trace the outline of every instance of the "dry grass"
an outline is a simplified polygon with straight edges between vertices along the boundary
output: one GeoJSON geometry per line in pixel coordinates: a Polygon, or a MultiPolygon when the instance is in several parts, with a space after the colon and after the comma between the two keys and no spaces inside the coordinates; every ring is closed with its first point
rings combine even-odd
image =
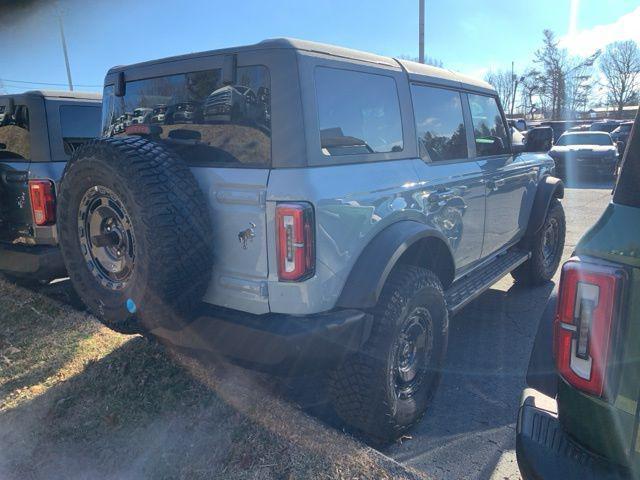
{"type": "Polygon", "coordinates": [[[323,425],[273,394],[270,377],[220,363],[205,365],[193,359],[178,355],[142,338],[119,335],[107,330],[91,317],[31,291],[0,280],[0,479],[74,478],[233,479],[279,479],[312,478],[363,479],[420,478],[352,439],[323,425]]]}

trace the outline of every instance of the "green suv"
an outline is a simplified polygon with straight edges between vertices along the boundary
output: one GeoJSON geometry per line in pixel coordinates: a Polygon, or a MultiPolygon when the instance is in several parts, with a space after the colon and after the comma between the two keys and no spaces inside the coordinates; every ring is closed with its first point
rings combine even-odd
{"type": "Polygon", "coordinates": [[[575,479],[635,478],[640,476],[639,398],[640,393],[640,114],[636,118],[612,201],[600,219],[581,239],[572,258],[563,267],[556,309],[551,302],[540,324],[527,375],[528,388],[523,393],[517,426],[517,459],[524,479],[550,478],[575,479]]]}

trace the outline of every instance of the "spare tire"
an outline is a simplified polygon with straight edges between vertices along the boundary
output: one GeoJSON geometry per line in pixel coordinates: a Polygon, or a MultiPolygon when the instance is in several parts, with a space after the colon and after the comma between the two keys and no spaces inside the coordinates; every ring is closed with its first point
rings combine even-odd
{"type": "Polygon", "coordinates": [[[184,325],[202,299],[210,280],[213,258],[211,247],[212,233],[211,220],[205,197],[187,165],[174,153],[156,142],[135,136],[90,141],[77,150],[65,168],[58,197],[58,226],[59,242],[65,264],[73,285],[84,302],[103,323],[114,330],[124,333],[142,332],[158,327],[177,329],[184,325]]]}

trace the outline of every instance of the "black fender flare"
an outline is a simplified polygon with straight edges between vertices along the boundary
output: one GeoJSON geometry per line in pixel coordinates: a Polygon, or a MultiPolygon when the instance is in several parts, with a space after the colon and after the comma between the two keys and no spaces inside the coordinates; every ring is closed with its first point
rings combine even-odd
{"type": "Polygon", "coordinates": [[[559,178],[548,175],[542,178],[538,185],[536,194],[530,215],[525,237],[526,238],[532,237],[542,228],[552,199],[555,198],[564,198],[564,183],[559,178]]]}
{"type": "Polygon", "coordinates": [[[401,220],[387,227],[377,234],[362,251],[351,271],[344,286],[336,306],[343,308],[371,308],[376,304],[389,274],[400,258],[410,247],[421,240],[428,238],[436,238],[445,244],[453,267],[453,255],[445,236],[438,230],[420,222],[408,220],[401,220]]]}

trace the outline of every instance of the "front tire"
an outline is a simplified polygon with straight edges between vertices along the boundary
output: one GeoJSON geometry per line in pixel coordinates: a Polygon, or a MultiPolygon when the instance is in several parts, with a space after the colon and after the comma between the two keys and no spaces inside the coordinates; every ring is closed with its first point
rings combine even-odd
{"type": "Polygon", "coordinates": [[[448,314],[441,284],[434,272],[411,265],[398,265],[390,274],[377,305],[373,311],[374,323],[370,337],[361,351],[350,356],[330,375],[329,390],[333,406],[337,414],[349,425],[378,441],[388,442],[398,438],[422,418],[439,383],[442,365],[446,351],[448,338],[448,314]]]}
{"type": "Polygon", "coordinates": [[[517,283],[528,286],[541,285],[551,280],[559,267],[564,248],[566,228],[565,214],[561,203],[555,197],[551,202],[543,226],[535,236],[526,240],[526,246],[531,250],[531,258],[513,271],[512,276],[517,283]]]}

